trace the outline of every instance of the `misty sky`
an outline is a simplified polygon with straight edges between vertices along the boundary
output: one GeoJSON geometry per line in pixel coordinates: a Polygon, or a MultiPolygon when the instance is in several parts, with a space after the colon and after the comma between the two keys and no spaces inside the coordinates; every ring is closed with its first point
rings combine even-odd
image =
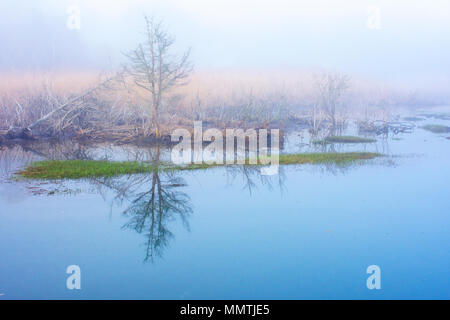
{"type": "Polygon", "coordinates": [[[351,0],[345,1],[325,0],[146,0],[0,0],[0,68],[10,70],[54,69],[58,68],[77,69],[104,68],[118,65],[123,59],[122,52],[132,48],[142,38],[143,13],[163,19],[169,30],[177,39],[177,50],[192,47],[192,59],[197,69],[219,68],[234,69],[324,69],[362,75],[386,80],[442,86],[450,85],[450,0],[413,0],[377,1],[351,0]],[[80,29],[68,29],[67,24],[69,16],[68,10],[72,5],[80,9],[80,29]]]}

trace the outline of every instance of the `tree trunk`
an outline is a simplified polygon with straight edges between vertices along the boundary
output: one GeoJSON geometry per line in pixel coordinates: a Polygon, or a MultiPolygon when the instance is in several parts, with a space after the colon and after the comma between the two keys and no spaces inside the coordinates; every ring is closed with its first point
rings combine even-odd
{"type": "Polygon", "coordinates": [[[159,127],[157,107],[155,106],[154,105],[153,112],[153,120],[155,128],[155,134],[158,139],[161,135],[160,129],[159,127]]]}

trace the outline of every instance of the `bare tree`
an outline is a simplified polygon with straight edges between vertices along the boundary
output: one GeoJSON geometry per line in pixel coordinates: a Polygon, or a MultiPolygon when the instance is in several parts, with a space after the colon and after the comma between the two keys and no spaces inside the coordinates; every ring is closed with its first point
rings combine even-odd
{"type": "Polygon", "coordinates": [[[349,86],[349,77],[345,75],[335,74],[337,75],[328,74],[324,74],[317,80],[316,84],[318,91],[319,97],[318,97],[320,105],[324,111],[333,128],[335,128],[337,124],[337,109],[341,102],[343,94],[349,86]]]}
{"type": "Polygon", "coordinates": [[[323,111],[319,107],[319,102],[315,101],[312,106],[310,113],[311,113],[309,123],[309,130],[313,137],[316,137],[318,134],[322,123],[324,119],[323,111]]]}
{"type": "Polygon", "coordinates": [[[145,40],[137,46],[138,47],[125,55],[129,59],[129,64],[126,69],[132,77],[135,84],[146,91],[150,95],[149,99],[150,109],[152,113],[153,122],[156,136],[160,137],[160,125],[158,119],[158,114],[160,110],[164,96],[169,90],[179,85],[184,84],[186,79],[192,70],[192,66],[189,60],[190,51],[189,50],[180,57],[174,55],[170,52],[175,39],[168,34],[161,22],[145,16],[146,29],[145,30],[145,40]]]}

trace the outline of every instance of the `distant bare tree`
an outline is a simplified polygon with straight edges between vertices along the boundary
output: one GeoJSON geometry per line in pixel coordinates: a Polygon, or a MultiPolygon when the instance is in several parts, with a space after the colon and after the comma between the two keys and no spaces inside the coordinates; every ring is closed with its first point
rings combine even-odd
{"type": "Polygon", "coordinates": [[[318,90],[318,94],[319,104],[324,111],[333,128],[335,128],[337,124],[337,109],[341,102],[342,97],[344,92],[348,89],[349,85],[349,77],[346,75],[342,75],[338,74],[334,75],[330,74],[324,74],[317,80],[316,85],[318,90]]]}
{"type": "Polygon", "coordinates": [[[323,112],[324,111],[319,108],[319,102],[315,101],[312,106],[310,113],[309,126],[309,130],[312,135],[312,136],[316,137],[318,134],[322,123],[324,119],[323,112]]]}
{"type": "Polygon", "coordinates": [[[145,41],[139,44],[135,50],[125,54],[129,61],[129,64],[126,69],[132,77],[135,84],[150,94],[149,100],[156,136],[160,136],[160,125],[158,120],[158,116],[164,95],[171,89],[179,85],[184,84],[186,79],[192,70],[192,66],[189,60],[190,51],[189,50],[180,57],[174,55],[170,52],[175,39],[168,34],[161,22],[145,16],[146,29],[145,30],[145,41]]]}

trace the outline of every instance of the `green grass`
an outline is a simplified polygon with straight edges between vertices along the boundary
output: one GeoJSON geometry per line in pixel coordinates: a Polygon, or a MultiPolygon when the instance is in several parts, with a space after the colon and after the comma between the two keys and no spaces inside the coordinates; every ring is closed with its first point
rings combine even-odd
{"type": "Polygon", "coordinates": [[[70,179],[76,179],[88,177],[106,177],[127,174],[131,174],[149,172],[154,170],[154,166],[148,163],[134,162],[113,162],[105,161],[83,160],[55,160],[51,161],[44,161],[36,162],[17,173],[24,178],[45,179],[61,179],[65,178],[70,179]]]}
{"type": "Polygon", "coordinates": [[[375,139],[365,138],[354,136],[329,136],[322,140],[317,140],[312,142],[315,144],[338,143],[372,143],[377,141],[375,139]]]}
{"type": "Polygon", "coordinates": [[[431,125],[426,125],[422,127],[425,130],[435,133],[446,133],[450,132],[450,127],[443,125],[438,125],[435,124],[431,125]]]}
{"type": "MultiPolygon", "coordinates": [[[[160,162],[157,167],[153,164],[149,163],[135,162],[116,162],[85,160],[53,160],[51,161],[42,161],[33,163],[21,171],[17,172],[19,177],[31,179],[45,179],[49,180],[56,179],[76,179],[94,177],[109,177],[127,174],[133,174],[151,172],[156,170],[161,171],[192,170],[199,170],[222,166],[226,164],[190,164],[182,166],[175,166],[165,162],[160,162]]],[[[382,154],[366,152],[349,152],[347,153],[315,153],[293,154],[283,154],[279,156],[279,165],[300,164],[346,164],[363,160],[374,159],[382,154]]]]}

